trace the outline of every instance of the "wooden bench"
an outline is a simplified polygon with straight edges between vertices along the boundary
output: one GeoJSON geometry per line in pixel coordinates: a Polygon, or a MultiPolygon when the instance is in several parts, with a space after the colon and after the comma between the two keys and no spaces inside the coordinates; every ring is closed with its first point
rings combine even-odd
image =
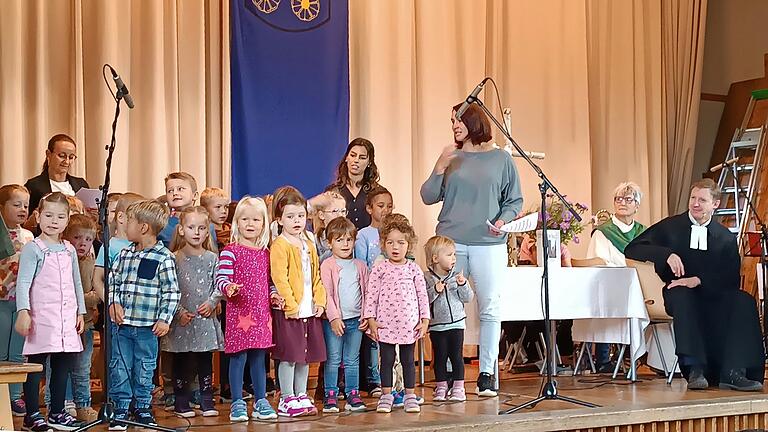
{"type": "Polygon", "coordinates": [[[11,411],[10,403],[9,384],[14,383],[22,383],[26,381],[28,373],[40,372],[43,370],[43,366],[39,364],[17,363],[7,362],[0,362],[0,430],[14,430],[13,419],[11,411]]]}

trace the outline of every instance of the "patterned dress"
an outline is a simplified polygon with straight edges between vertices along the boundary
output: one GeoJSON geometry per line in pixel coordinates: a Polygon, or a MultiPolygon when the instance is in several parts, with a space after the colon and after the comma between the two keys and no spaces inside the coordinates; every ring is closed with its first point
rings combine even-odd
{"type": "Polygon", "coordinates": [[[378,333],[380,342],[391,344],[412,344],[416,342],[418,332],[414,330],[421,319],[429,319],[429,304],[424,274],[417,264],[411,261],[401,265],[396,265],[387,260],[376,265],[371,272],[365,299],[364,318],[375,318],[379,326],[378,333]]]}
{"type": "Polygon", "coordinates": [[[219,272],[217,276],[217,286],[226,296],[226,286],[231,283],[242,285],[237,295],[231,298],[227,298],[225,352],[229,354],[251,349],[266,349],[272,347],[272,322],[269,298],[270,294],[269,281],[269,249],[257,249],[235,243],[231,243],[224,248],[220,255],[219,272]]]}
{"type": "Polygon", "coordinates": [[[0,261],[0,300],[5,301],[14,301],[16,296],[16,279],[18,274],[20,250],[27,243],[34,240],[34,235],[29,231],[23,228],[18,227],[13,229],[8,230],[10,239],[16,253],[13,255],[0,261]]]}
{"type": "Polygon", "coordinates": [[[201,256],[188,256],[177,253],[176,264],[177,275],[181,296],[179,303],[179,308],[171,325],[170,331],[161,341],[161,350],[178,353],[191,352],[208,352],[224,349],[224,339],[219,321],[214,312],[208,319],[203,317],[196,313],[198,307],[206,301],[214,308],[221,298],[221,294],[214,284],[217,264],[217,256],[212,252],[207,251],[201,256]],[[184,327],[180,325],[178,318],[184,310],[198,315],[184,327]]]}

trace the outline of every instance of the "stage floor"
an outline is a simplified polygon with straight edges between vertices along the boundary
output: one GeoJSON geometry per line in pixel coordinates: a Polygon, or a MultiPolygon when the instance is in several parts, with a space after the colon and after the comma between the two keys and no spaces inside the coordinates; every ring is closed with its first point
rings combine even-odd
{"type": "MultiPolygon", "coordinates": [[[[499,417],[498,411],[530,400],[538,394],[543,379],[535,373],[511,374],[502,372],[501,391],[498,398],[480,398],[475,395],[475,381],[467,382],[468,401],[464,403],[431,403],[432,382],[416,390],[426,398],[421,414],[406,414],[400,409],[390,414],[375,413],[375,400],[366,398],[369,412],[329,414],[290,420],[281,418],[278,422],[255,422],[233,424],[228,421],[228,405],[218,405],[221,416],[213,418],[198,417],[188,420],[176,418],[156,406],[155,413],[161,425],[173,428],[185,428],[191,423],[194,429],[204,429],[210,432],[261,430],[285,431],[328,430],[344,431],[349,430],[460,430],[471,427],[475,430],[518,430],[523,431],[572,429],[620,424],[621,420],[644,413],[651,420],[656,421],[663,417],[660,413],[670,415],[677,411],[709,413],[714,408],[723,412],[723,407],[733,407],[745,402],[754,407],[756,401],[768,405],[768,394],[762,393],[749,394],[715,389],[693,392],[685,391],[685,381],[677,377],[669,387],[662,378],[645,368],[639,368],[639,382],[633,384],[623,380],[611,381],[609,375],[561,376],[557,378],[559,392],[563,395],[601,405],[596,409],[586,409],[562,402],[544,401],[534,409],[499,417]],[[593,419],[599,419],[598,424],[586,424],[593,419]]],[[[474,378],[477,374],[477,367],[467,366],[467,378],[474,378]]],[[[16,419],[16,428],[21,429],[20,419],[16,419]]],[[[746,414],[731,409],[731,414],[746,414]]]]}

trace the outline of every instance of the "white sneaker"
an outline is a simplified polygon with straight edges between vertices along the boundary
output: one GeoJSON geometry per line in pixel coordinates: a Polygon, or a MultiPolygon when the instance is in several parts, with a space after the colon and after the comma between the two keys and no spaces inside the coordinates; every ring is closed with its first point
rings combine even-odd
{"type": "Polygon", "coordinates": [[[300,407],[306,410],[306,415],[316,415],[318,411],[313,402],[306,394],[301,393],[298,396],[300,407]]]}
{"type": "Polygon", "coordinates": [[[71,416],[76,417],[77,415],[76,405],[75,405],[74,401],[68,400],[69,401],[65,401],[64,408],[65,411],[71,415],[71,416]]]}

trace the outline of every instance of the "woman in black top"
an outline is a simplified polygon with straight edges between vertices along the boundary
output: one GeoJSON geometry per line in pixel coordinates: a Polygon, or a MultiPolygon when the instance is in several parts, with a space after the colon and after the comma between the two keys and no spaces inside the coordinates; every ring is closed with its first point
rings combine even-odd
{"type": "Polygon", "coordinates": [[[377,186],[380,177],[375,161],[374,145],[368,140],[363,138],[355,138],[348,146],[344,156],[338,167],[337,180],[327,189],[337,189],[346,200],[347,216],[353,223],[358,230],[370,225],[370,217],[365,208],[367,192],[377,186]]]}

